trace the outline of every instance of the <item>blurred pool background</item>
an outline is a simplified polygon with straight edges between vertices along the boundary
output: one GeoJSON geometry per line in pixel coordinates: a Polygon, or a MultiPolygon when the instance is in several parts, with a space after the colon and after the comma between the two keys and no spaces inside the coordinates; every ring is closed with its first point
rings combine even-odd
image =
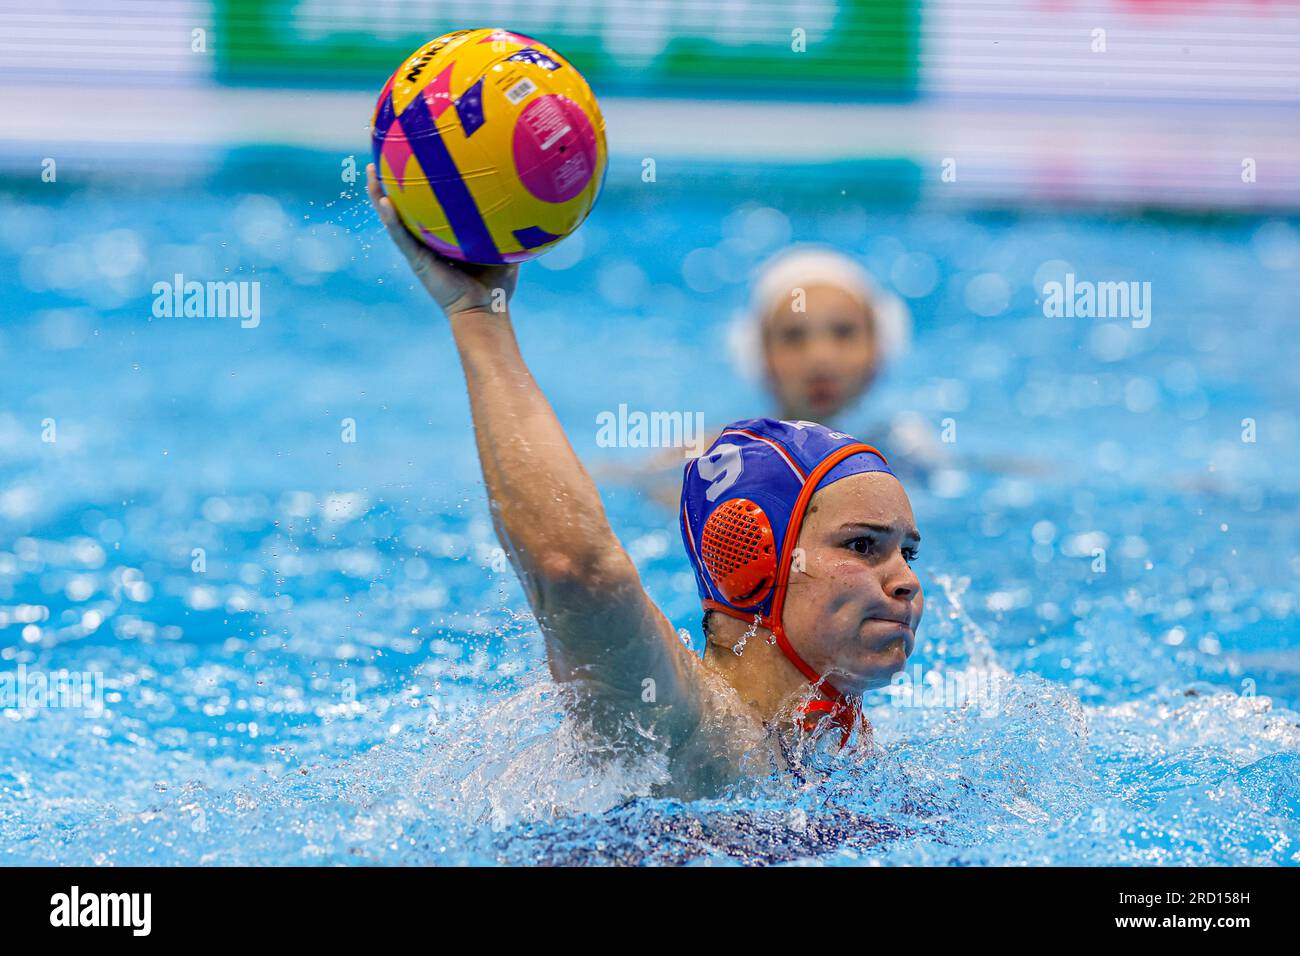
{"type": "MultiPolygon", "coordinates": [[[[513,309],[524,352],[584,460],[634,462],[645,450],[598,448],[596,415],[619,408],[703,413],[711,425],[767,410],[757,387],[719,374],[728,318],[745,300],[750,269],[788,241],[824,240],[854,253],[913,309],[914,347],[845,424],[862,433],[891,416],[957,432],[952,461],[909,488],[926,542],[919,566],[930,603],[914,659],[929,678],[996,674],[998,707],[906,706],[883,692],[868,701],[884,754],[800,790],[785,780],[748,782],[718,801],[656,800],[650,775],[592,773],[559,716],[534,623],[490,531],[461,378],[444,324],[411,281],[348,174],[365,163],[371,101],[389,69],[410,49],[470,16],[455,4],[221,3],[18,5],[0,15],[0,96],[9,120],[0,151],[0,675],[97,674],[104,707],[0,706],[0,860],[6,863],[444,863],[743,862],[1292,864],[1300,862],[1299,351],[1292,329],[1300,288],[1300,8],[1296,4],[754,3],[606,7],[495,5],[493,20],[553,42],[588,72],[607,112],[613,160],[605,194],[581,232],[524,271],[513,309]],[[1151,323],[1044,316],[1043,286],[1069,272],[1098,281],[1150,282],[1151,323]],[[154,317],[152,287],[175,277],[259,282],[260,320],[154,317]],[[792,29],[809,37],[805,59],[788,61],[792,29]]],[[[606,485],[605,505],[655,597],[679,627],[698,633],[698,608],[673,516],[632,488],[606,485]]]]}

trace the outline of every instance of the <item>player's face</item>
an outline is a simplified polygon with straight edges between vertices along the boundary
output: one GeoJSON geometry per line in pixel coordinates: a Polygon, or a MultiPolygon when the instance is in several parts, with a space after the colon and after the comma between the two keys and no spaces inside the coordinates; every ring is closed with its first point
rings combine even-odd
{"type": "Polygon", "coordinates": [[[913,648],[924,605],[921,585],[911,566],[919,541],[911,506],[900,482],[884,473],[866,473],[841,479],[814,494],[802,525],[782,617],[787,635],[800,656],[844,693],[854,694],[887,684],[891,676],[902,669],[913,648]]]}
{"type": "Polygon", "coordinates": [[[878,369],[879,357],[874,320],[869,308],[840,287],[828,284],[811,284],[782,299],[764,321],[763,340],[769,381],[781,406],[781,417],[819,421],[828,419],[856,400],[870,384],[878,369]]]}

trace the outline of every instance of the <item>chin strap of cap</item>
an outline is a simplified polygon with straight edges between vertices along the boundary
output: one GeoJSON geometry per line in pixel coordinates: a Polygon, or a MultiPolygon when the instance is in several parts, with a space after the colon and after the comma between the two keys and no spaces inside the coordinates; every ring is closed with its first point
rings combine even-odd
{"type": "Polygon", "coordinates": [[[822,720],[827,720],[841,731],[840,747],[847,743],[860,712],[860,704],[847,698],[825,677],[814,670],[799,656],[790,643],[780,622],[776,622],[772,629],[777,645],[788,659],[803,675],[815,690],[825,694],[826,698],[814,698],[805,703],[800,712],[804,732],[812,732],[822,720]]]}
{"type": "Polygon", "coordinates": [[[715,610],[740,620],[755,623],[770,630],[776,645],[787,659],[822,697],[810,700],[800,709],[801,725],[806,732],[812,732],[821,721],[828,720],[841,731],[841,747],[847,743],[860,711],[860,704],[844,695],[831,681],[808,665],[792,646],[780,621],[770,616],[758,617],[757,621],[723,604],[712,601],[704,601],[706,610],[715,610]]]}

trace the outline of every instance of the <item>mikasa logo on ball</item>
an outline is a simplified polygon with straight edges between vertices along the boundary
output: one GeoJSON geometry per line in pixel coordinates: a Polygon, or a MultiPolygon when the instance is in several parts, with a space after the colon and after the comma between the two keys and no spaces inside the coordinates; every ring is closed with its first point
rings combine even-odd
{"type": "Polygon", "coordinates": [[[445,35],[429,44],[413,62],[405,77],[408,82],[413,82],[417,80],[424,69],[436,56],[443,49],[454,40],[471,32],[470,30],[460,30],[445,35]]]}

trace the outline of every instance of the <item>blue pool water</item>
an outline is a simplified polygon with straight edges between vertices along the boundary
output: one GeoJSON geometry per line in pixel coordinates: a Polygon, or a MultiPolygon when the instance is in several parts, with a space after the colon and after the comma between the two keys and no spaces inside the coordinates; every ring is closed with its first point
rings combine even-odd
{"type": "MultiPolygon", "coordinates": [[[[867,701],[878,747],[805,782],[755,778],[706,801],[656,798],[656,765],[593,769],[570,733],[521,590],[494,550],[460,376],[443,320],[412,284],[367,207],[319,174],[286,184],[226,173],[146,190],[122,181],[0,193],[0,672],[102,674],[103,708],[0,707],[0,861],[7,863],[1006,863],[1295,864],[1300,861],[1299,365],[1293,310],[1300,299],[1300,231],[1294,222],[997,214],[882,204],[831,181],[799,191],[720,186],[726,176],[658,188],[615,176],[579,240],[524,269],[514,311],[524,352],[583,458],[603,468],[636,462],[646,451],[597,447],[596,414],[617,409],[703,411],[710,425],[769,411],[758,388],[725,372],[725,327],[752,265],[787,239],[824,239],[859,253],[883,281],[908,295],[917,325],[913,351],[843,425],[891,450],[872,424],[908,413],[937,436],[948,418],[957,433],[946,463],[909,488],[926,542],[918,566],[929,601],[914,660],[930,678],[978,677],[997,689],[984,706],[909,706],[882,692],[867,701]],[[1044,317],[1036,287],[1067,270],[1084,279],[1151,282],[1151,323],[1044,317]],[[154,318],[152,286],[176,275],[260,281],[260,325],[219,318],[154,318]]],[[[629,486],[605,484],[606,508],[656,601],[698,640],[697,601],[672,514],[629,486]]]]}

